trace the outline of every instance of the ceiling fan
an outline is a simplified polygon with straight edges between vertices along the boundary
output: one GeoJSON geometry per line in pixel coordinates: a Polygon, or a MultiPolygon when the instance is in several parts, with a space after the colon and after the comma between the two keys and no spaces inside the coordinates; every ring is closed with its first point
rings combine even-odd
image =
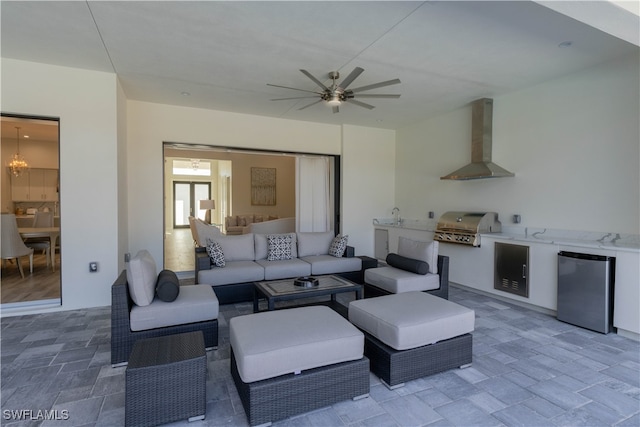
{"type": "Polygon", "coordinates": [[[314,91],[266,83],[270,86],[306,92],[314,94],[306,96],[271,99],[273,101],[312,98],[319,98],[319,99],[298,109],[302,110],[316,104],[324,101],[333,108],[333,113],[339,113],[339,106],[343,103],[350,103],[364,108],[371,109],[375,108],[374,106],[355,99],[353,98],[399,98],[400,94],[361,94],[360,92],[401,83],[399,79],[395,79],[364,86],[352,89],[347,89],[352,82],[365,70],[357,66],[348,76],[339,83],[337,81],[340,77],[339,71],[331,71],[328,76],[332,81],[331,85],[327,86],[306,70],[303,69],[299,70],[320,87],[321,90],[314,91]]]}

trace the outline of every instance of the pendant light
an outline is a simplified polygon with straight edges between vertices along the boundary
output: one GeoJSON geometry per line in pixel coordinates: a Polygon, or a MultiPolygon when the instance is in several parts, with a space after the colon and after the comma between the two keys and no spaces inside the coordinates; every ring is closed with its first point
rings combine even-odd
{"type": "Polygon", "coordinates": [[[17,143],[17,152],[13,155],[12,159],[8,164],[11,174],[16,177],[19,177],[29,169],[28,163],[20,153],[19,146],[20,140],[19,135],[20,127],[16,127],[16,131],[17,135],[16,139],[17,143]]]}

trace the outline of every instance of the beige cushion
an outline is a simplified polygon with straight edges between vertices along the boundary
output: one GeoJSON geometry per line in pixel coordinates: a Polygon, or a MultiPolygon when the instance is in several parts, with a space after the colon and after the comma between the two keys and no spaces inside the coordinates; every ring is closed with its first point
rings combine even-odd
{"type": "Polygon", "coordinates": [[[384,343],[397,350],[404,350],[419,347],[465,334],[474,331],[475,312],[456,303],[422,292],[409,292],[399,294],[352,301],[349,305],[349,321],[358,327],[374,336],[384,343]]]}
{"type": "Polygon", "coordinates": [[[132,307],[130,318],[131,330],[136,331],[153,329],[170,326],[193,323],[217,319],[219,312],[219,301],[210,285],[187,285],[181,286],[177,299],[171,302],[166,302],[156,299],[149,305],[143,307],[137,306],[132,307]]]}
{"type": "Polygon", "coordinates": [[[437,241],[426,242],[413,240],[405,237],[400,236],[398,242],[398,255],[427,262],[429,265],[429,272],[434,274],[438,273],[437,265],[438,257],[439,242],[437,241]]]}
{"type": "Polygon", "coordinates": [[[147,306],[153,301],[155,294],[155,287],[158,275],[155,262],[153,258],[147,250],[140,250],[129,262],[127,266],[127,278],[130,296],[136,305],[141,306],[147,306]]]}
{"type": "Polygon", "coordinates": [[[248,383],[324,366],[363,358],[364,340],[363,333],[334,311],[324,306],[305,307],[279,310],[234,317],[229,321],[230,343],[235,356],[239,374],[244,383],[248,383]]]}
{"type": "Polygon", "coordinates": [[[389,266],[366,269],[364,279],[365,283],[373,285],[386,291],[392,293],[400,293],[414,291],[426,291],[439,289],[440,285],[440,278],[438,274],[427,273],[426,276],[389,266]]]}

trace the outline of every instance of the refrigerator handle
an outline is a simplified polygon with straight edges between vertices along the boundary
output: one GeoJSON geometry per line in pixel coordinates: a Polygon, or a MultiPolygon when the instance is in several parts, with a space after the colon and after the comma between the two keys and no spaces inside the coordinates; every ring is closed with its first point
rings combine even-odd
{"type": "Polygon", "coordinates": [[[522,278],[526,278],[526,269],[527,265],[525,264],[523,264],[522,269],[522,278]]]}

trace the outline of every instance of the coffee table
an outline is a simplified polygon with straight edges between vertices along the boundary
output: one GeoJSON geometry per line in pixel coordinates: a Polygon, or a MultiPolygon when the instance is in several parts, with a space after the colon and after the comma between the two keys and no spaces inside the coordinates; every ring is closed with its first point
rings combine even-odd
{"type": "Polygon", "coordinates": [[[331,296],[330,305],[338,304],[336,300],[336,295],[340,293],[349,292],[356,292],[356,299],[362,299],[363,295],[363,286],[352,282],[336,275],[321,275],[312,277],[318,278],[319,284],[313,287],[302,287],[294,285],[294,278],[289,279],[254,282],[254,312],[259,312],[259,299],[266,298],[269,311],[274,310],[275,302],[329,295],[331,296]]]}

